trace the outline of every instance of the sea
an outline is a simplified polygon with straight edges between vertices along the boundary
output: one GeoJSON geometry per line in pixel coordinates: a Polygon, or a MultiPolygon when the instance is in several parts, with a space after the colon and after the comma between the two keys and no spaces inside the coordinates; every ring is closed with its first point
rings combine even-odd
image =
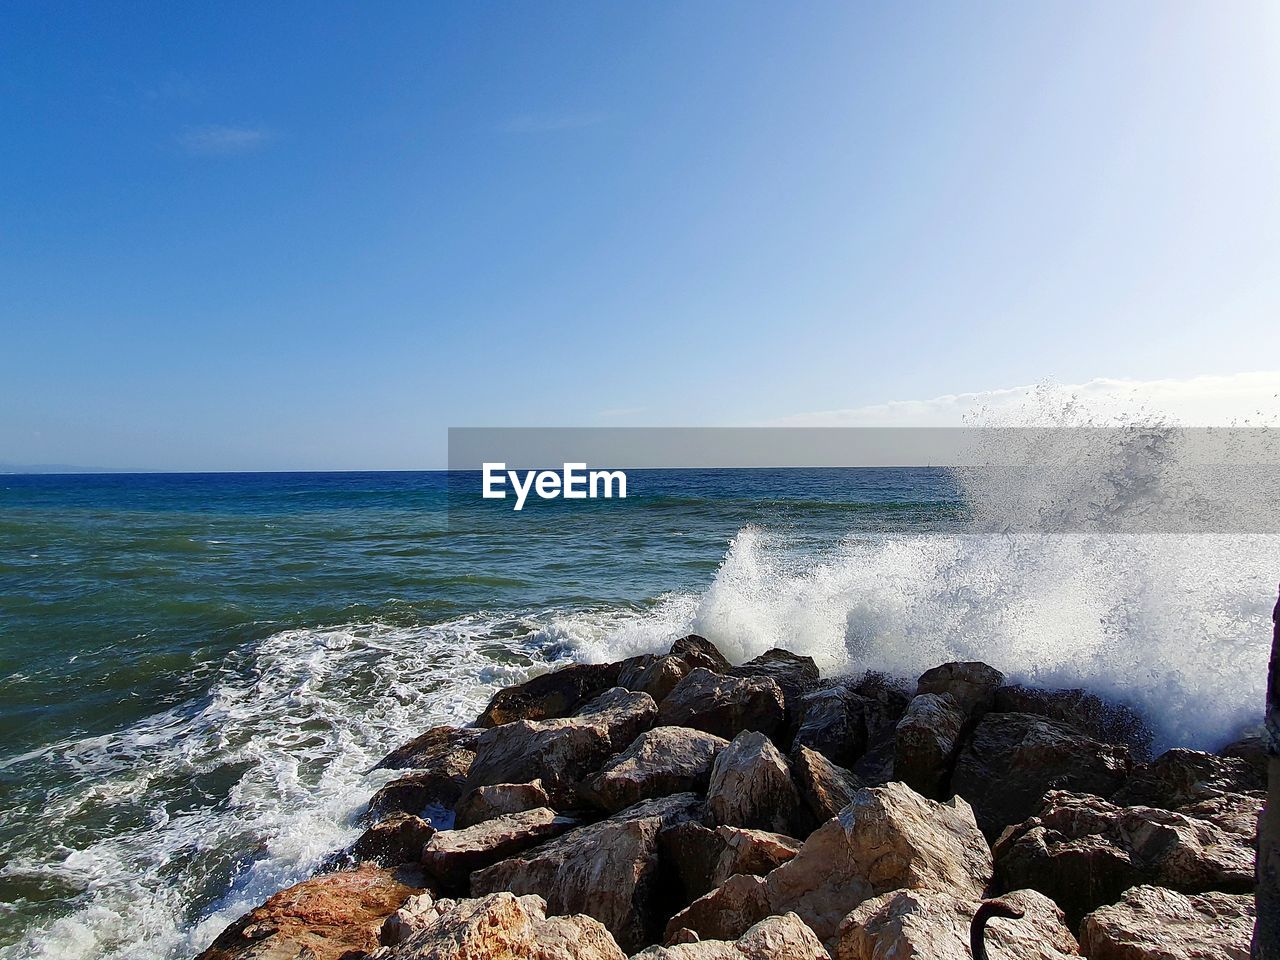
{"type": "MultiPolygon", "coordinates": [[[[1260,722],[1280,552],[1277,536],[1242,533],[976,532],[972,519],[992,506],[956,472],[940,469],[629,471],[627,499],[530,503],[521,513],[451,494],[445,472],[0,475],[0,957],[162,959],[194,956],[240,913],[309,873],[359,834],[363,805],[391,774],[371,769],[388,750],[435,724],[471,722],[497,687],[573,661],[601,661],[659,650],[690,631],[707,636],[738,663],[777,646],[813,657],[826,677],[875,669],[908,679],[945,660],[980,658],[1018,682],[1083,687],[1134,707],[1152,726],[1158,747],[1215,748],[1260,722]]],[[[1109,512],[1133,485],[1107,476],[1097,510],[1109,512]]]]}

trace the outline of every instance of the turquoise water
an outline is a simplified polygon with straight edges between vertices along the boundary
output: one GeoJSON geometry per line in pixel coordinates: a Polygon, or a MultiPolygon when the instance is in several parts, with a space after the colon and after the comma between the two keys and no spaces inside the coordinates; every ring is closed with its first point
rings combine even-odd
{"type": "Polygon", "coordinates": [[[449,497],[440,473],[0,476],[0,951],[4,956],[175,957],[196,952],[239,912],[306,872],[354,836],[360,806],[387,775],[368,772],[383,752],[435,722],[471,720],[495,687],[568,659],[605,659],[658,648],[694,628],[740,661],[778,644],[814,656],[825,673],[874,668],[911,676],[944,659],[978,656],[1022,680],[1085,684],[1143,709],[1163,743],[1207,744],[1254,720],[1260,697],[1270,605],[1280,557],[1273,537],[991,537],[966,532],[972,499],[953,475],[929,470],[630,472],[628,500],[529,505],[520,515],[449,497]]]}

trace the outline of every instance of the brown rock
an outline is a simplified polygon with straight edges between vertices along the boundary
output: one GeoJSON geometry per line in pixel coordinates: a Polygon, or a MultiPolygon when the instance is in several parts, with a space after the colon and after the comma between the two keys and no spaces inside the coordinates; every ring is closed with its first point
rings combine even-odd
{"type": "Polygon", "coordinates": [[[820,824],[837,815],[852,799],[855,794],[866,785],[851,772],[829,761],[823,754],[799,745],[792,753],[792,771],[801,797],[811,814],[815,824],[820,824]]]}
{"type": "Polygon", "coordinates": [[[1152,762],[1135,767],[1125,784],[1111,796],[1112,802],[1122,806],[1146,805],[1172,809],[1234,793],[1264,790],[1267,783],[1247,761],[1181,748],[1166,752],[1152,762]]]}
{"type": "Polygon", "coordinates": [[[767,678],[774,680],[783,693],[786,712],[793,728],[799,721],[799,710],[803,694],[815,687],[819,681],[819,672],[812,657],[798,655],[782,649],[775,648],[729,671],[733,676],[744,677],[767,678]]]}
{"type": "Polygon", "coordinates": [[[1259,821],[1265,801],[1265,794],[1261,791],[1226,794],[1179,807],[1177,811],[1187,816],[1208,821],[1227,832],[1241,837],[1251,843],[1255,842],[1259,827],[1259,821]]]}
{"type": "Polygon", "coordinates": [[[793,751],[802,746],[819,752],[832,762],[846,767],[856,762],[865,752],[868,741],[868,732],[864,717],[866,701],[844,686],[832,686],[807,691],[799,701],[799,724],[792,746],[793,751]]]}
{"type": "Polygon", "coordinates": [[[605,664],[575,664],[534,677],[526,682],[499,690],[476,722],[477,727],[492,727],[520,720],[534,721],[567,717],[582,706],[618,684],[622,663],[605,664]]]}
{"type": "Polygon", "coordinates": [[[896,727],[877,735],[869,744],[868,750],[850,770],[863,783],[870,786],[882,786],[894,780],[894,764],[896,749],[896,727]]]}
{"type": "Polygon", "coordinates": [[[434,771],[416,771],[389,782],[375,793],[370,800],[366,816],[371,819],[378,819],[394,814],[420,815],[433,822],[447,823],[452,815],[450,811],[463,792],[465,780],[451,773],[442,773],[434,771]]]}
{"type": "Polygon", "coordinates": [[[678,931],[687,929],[695,932],[703,940],[735,940],[753,925],[773,913],[765,878],[744,874],[735,874],[720,886],[694,901],[675,915],[667,924],[665,940],[670,941],[678,931]]]}
{"type": "Polygon", "coordinates": [[[579,821],[572,818],[558,815],[550,808],[543,807],[514,814],[502,815],[465,829],[444,831],[435,834],[426,845],[422,854],[422,864],[426,873],[447,888],[456,889],[464,887],[469,876],[473,871],[481,869],[559,835],[578,825],[579,821]]]}
{"type": "Polygon", "coordinates": [[[336,960],[348,951],[371,951],[378,946],[378,932],[385,919],[409,897],[421,890],[421,874],[403,869],[394,870],[366,864],[354,870],[325,874],[306,880],[276,894],[225,929],[197,960],[272,960],[277,957],[307,957],[316,960],[336,960]]]}
{"type": "Polygon", "coordinates": [[[791,828],[800,805],[800,799],[785,758],[763,733],[747,731],[738,735],[715,759],[707,792],[707,812],[713,823],[755,829],[784,832],[791,828]]]}
{"type": "Polygon", "coordinates": [[[456,815],[454,825],[455,829],[463,829],[502,815],[518,813],[550,805],[549,797],[539,778],[529,783],[511,784],[498,784],[476,787],[463,796],[455,808],[456,815]]]}
{"type": "Polygon", "coordinates": [[[418,864],[425,845],[437,831],[431,823],[411,814],[395,813],[366,830],[348,851],[350,858],[356,862],[369,861],[391,866],[408,863],[418,864]]]}
{"type": "Polygon", "coordinates": [[[464,778],[474,754],[474,746],[482,731],[476,728],[458,728],[450,726],[438,726],[392,751],[377,764],[375,769],[427,769],[464,778]]]}
{"type": "Polygon", "coordinates": [[[703,667],[716,672],[723,672],[731,669],[731,664],[711,641],[698,635],[692,634],[674,641],[669,653],[686,660],[692,668],[703,667]]]}
{"type": "Polygon", "coordinates": [[[927,671],[919,678],[916,694],[950,694],[966,716],[979,717],[993,708],[997,689],[1003,684],[1004,676],[1001,672],[981,662],[950,662],[927,671]]]}
{"type": "Polygon", "coordinates": [[[626,750],[609,760],[598,774],[587,782],[583,794],[606,811],[615,812],[649,798],[685,792],[701,792],[706,789],[715,759],[728,744],[723,738],[690,728],[661,726],[642,733],[626,750]]]}
{"type": "Polygon", "coordinates": [[[1081,689],[1040,689],[1017,685],[1001,686],[996,692],[994,710],[1001,712],[1014,712],[1041,715],[1073,727],[1095,740],[1128,747],[1136,760],[1149,758],[1153,736],[1152,731],[1139,714],[1125,706],[1108,702],[1081,689]]]}
{"type": "Polygon", "coordinates": [[[784,915],[768,917],[752,926],[735,942],[715,940],[694,940],[662,947],[652,947],[636,955],[632,960],[745,960],[830,960],[830,956],[813,932],[793,912],[784,915]]]}
{"type": "Polygon", "coordinates": [[[649,694],[657,703],[661,703],[681,679],[694,669],[683,657],[668,655],[652,659],[626,686],[630,689],[649,694]]]}
{"type": "Polygon", "coordinates": [[[1265,737],[1261,734],[1253,733],[1241,737],[1230,743],[1218,751],[1219,755],[1243,760],[1251,766],[1259,778],[1265,781],[1267,777],[1267,769],[1268,763],[1265,737]]]}
{"type": "Polygon", "coordinates": [[[1128,889],[1120,903],[1101,908],[1085,917],[1081,929],[1081,945],[1090,960],[1249,960],[1255,913],[1254,896],[1213,893],[1187,896],[1168,889],[1145,885],[1128,889]]]}
{"type": "Polygon", "coordinates": [[[664,831],[660,836],[660,847],[664,860],[674,871],[682,886],[684,904],[689,903],[722,884],[735,874],[763,875],[795,856],[801,845],[800,840],[770,832],[723,826],[713,829],[689,821],[664,831]]]}
{"type": "Polygon", "coordinates": [[[782,727],[785,717],[783,692],[775,681],[767,677],[721,675],[704,668],[697,668],[681,680],[663,701],[658,712],[658,723],[662,725],[691,727],[729,739],[746,730],[772,735],[782,727]]]}
{"type": "Polygon", "coordinates": [[[1034,812],[1047,789],[1064,789],[1107,796],[1117,790],[1132,766],[1126,748],[1097,742],[1060,723],[1029,714],[990,714],[983,718],[957,759],[950,788],[973,805],[979,824],[990,839],[996,837],[1005,826],[1019,823],[1034,812]]]}
{"type": "Polygon", "coordinates": [[[923,693],[914,697],[896,728],[894,770],[895,777],[926,797],[939,799],[947,794],[947,786],[967,717],[950,693],[923,693]]]}

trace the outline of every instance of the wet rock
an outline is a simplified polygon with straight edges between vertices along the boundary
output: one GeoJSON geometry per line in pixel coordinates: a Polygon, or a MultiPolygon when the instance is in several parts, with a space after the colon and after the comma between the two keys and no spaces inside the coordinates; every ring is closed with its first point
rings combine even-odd
{"type": "Polygon", "coordinates": [[[499,816],[465,829],[444,831],[434,834],[421,853],[424,872],[450,890],[464,888],[471,873],[560,835],[580,824],[575,818],[557,815],[554,810],[544,807],[518,813],[499,816]]]}
{"type": "Polygon", "coordinates": [[[950,693],[924,693],[913,698],[896,728],[895,741],[894,776],[925,796],[935,799],[945,796],[967,717],[950,693]]]}
{"type": "Polygon", "coordinates": [[[998,835],[1005,826],[1020,823],[1034,812],[1047,789],[1062,789],[1108,796],[1116,791],[1130,771],[1131,763],[1127,749],[1090,739],[1070,727],[1032,714],[992,713],[983,718],[957,759],[950,788],[973,805],[979,824],[990,839],[998,835]]]}
{"type": "Polygon", "coordinates": [[[508,783],[480,786],[471,790],[459,800],[455,809],[456,814],[454,826],[458,829],[467,828],[502,815],[518,813],[550,805],[550,799],[539,778],[527,783],[508,783]]]}
{"type": "Polygon", "coordinates": [[[745,960],[830,960],[830,956],[813,932],[793,912],[784,915],[769,917],[753,925],[737,941],[705,940],[693,940],[671,944],[665,947],[652,947],[636,955],[631,960],[745,960]]]}
{"type": "Polygon", "coordinates": [[[1228,744],[1217,752],[1221,756],[1244,760],[1255,772],[1259,779],[1266,782],[1268,774],[1268,760],[1265,736],[1260,733],[1253,733],[1241,737],[1228,744]]]}
{"type": "Polygon", "coordinates": [[[659,726],[642,733],[626,750],[609,760],[600,772],[587,783],[584,795],[607,811],[614,812],[649,798],[685,792],[701,792],[706,789],[716,757],[729,744],[724,739],[701,731],[682,727],[659,726]]]}
{"type": "Polygon", "coordinates": [[[366,830],[347,852],[350,857],[355,862],[369,861],[391,866],[408,863],[419,863],[425,845],[437,831],[430,822],[411,814],[395,813],[366,830]]]}
{"type": "Polygon", "coordinates": [[[660,846],[664,861],[672,867],[681,884],[684,904],[691,902],[724,883],[734,874],[764,875],[796,855],[801,845],[800,841],[777,833],[726,826],[711,829],[696,823],[689,822],[678,825],[660,834],[660,846]]]}
{"type": "Polygon", "coordinates": [[[655,702],[660,703],[693,668],[684,658],[670,655],[655,658],[630,682],[626,684],[629,689],[647,693],[654,698],[655,702]]]}
{"type": "Polygon", "coordinates": [[[717,672],[724,672],[731,669],[731,664],[710,640],[695,634],[691,634],[674,641],[669,654],[685,659],[692,668],[702,667],[717,672]]]}
{"type": "Polygon", "coordinates": [[[642,732],[652,726],[657,709],[650,696],[615,687],[589,703],[570,718],[536,721],[520,720],[486,730],[476,743],[476,757],[471,766],[467,782],[469,788],[502,783],[521,783],[541,778],[553,801],[571,803],[576,797],[578,783],[601,767],[611,754],[626,747],[642,732]]]}
{"type": "Polygon", "coordinates": [[[1119,903],[1103,907],[1085,917],[1081,929],[1081,946],[1091,960],[1248,960],[1255,915],[1253,895],[1216,893],[1185,895],[1163,888],[1145,885],[1128,889],[1119,903]]]}
{"type": "Polygon", "coordinates": [[[229,926],[197,960],[266,960],[277,957],[307,957],[316,960],[336,960],[349,951],[373,951],[378,945],[378,933],[385,919],[407,899],[422,889],[422,874],[406,869],[389,869],[366,863],[354,870],[324,874],[299,883],[276,894],[229,926]]]}
{"type": "MultiPolygon", "coordinates": [[[[969,957],[970,926],[981,901],[934,890],[898,890],[864,902],[843,921],[835,954],[836,960],[879,960],[899,957],[914,960],[958,960],[969,957]]],[[[986,927],[984,940],[990,960],[1059,960],[1080,957],[1078,946],[1061,912],[1051,900],[1035,891],[1023,890],[1000,899],[1025,913],[1022,919],[1000,918],[991,920],[986,927]]]]}
{"type": "Polygon", "coordinates": [[[701,803],[695,794],[684,794],[643,802],[598,823],[585,826],[524,853],[472,874],[472,891],[479,895],[507,889],[518,894],[537,894],[545,898],[553,914],[583,913],[602,922],[625,950],[634,950],[653,941],[674,890],[660,879],[659,833],[680,823],[696,819],[701,813],[701,803]]]}
{"type": "Polygon", "coordinates": [[[833,763],[821,753],[799,745],[792,753],[792,768],[795,782],[802,800],[810,813],[814,825],[820,824],[837,815],[865,784],[851,772],[833,763]]]}
{"type": "Polygon", "coordinates": [[[749,731],[740,734],[717,756],[711,771],[706,804],[709,817],[717,824],[781,832],[791,828],[800,805],[800,798],[791,776],[787,760],[763,733],[749,731]]]}
{"type": "Polygon", "coordinates": [[[774,680],[782,690],[788,702],[798,704],[803,694],[819,682],[819,672],[812,657],[798,655],[779,648],[775,648],[729,671],[733,675],[743,677],[766,677],[774,680]]]}
{"type": "Polygon", "coordinates": [[[871,741],[867,751],[852,768],[851,772],[863,783],[869,786],[882,786],[894,780],[894,762],[896,751],[896,728],[883,733],[871,741]]]}
{"type": "Polygon", "coordinates": [[[375,769],[420,769],[464,777],[474,755],[474,746],[482,731],[476,728],[460,728],[449,726],[437,726],[391,752],[376,765],[375,769]]]}
{"type": "Polygon", "coordinates": [[[1125,706],[1108,702],[1081,689],[1040,689],[1017,685],[1001,686],[996,692],[994,710],[1001,712],[1029,713],[1047,717],[1075,728],[1093,739],[1128,747],[1135,758],[1141,760],[1149,758],[1153,736],[1152,731],[1139,714],[1125,706]]]}
{"type": "Polygon", "coordinates": [[[450,816],[449,812],[464,792],[465,781],[462,777],[430,771],[418,771],[401,777],[388,783],[376,792],[370,800],[366,817],[375,820],[397,814],[421,815],[434,822],[443,820],[442,825],[446,825],[450,816]]]}
{"type": "Polygon", "coordinates": [[[526,682],[499,690],[476,722],[477,727],[493,727],[521,720],[534,721],[567,717],[587,703],[618,684],[622,663],[604,664],[576,664],[534,677],[526,682]]]}
{"type": "Polygon", "coordinates": [[[1140,884],[1153,884],[1192,894],[1212,890],[1242,894],[1253,889],[1254,850],[1248,838],[1225,830],[1211,822],[1171,811],[1148,807],[1119,807],[1093,795],[1056,791],[1047,794],[1037,815],[1005,833],[995,846],[996,890],[1034,888],[1051,897],[1064,910],[1073,928],[1086,913],[1118,900],[1125,889],[1140,884]]]}
{"type": "Polygon", "coordinates": [[[1186,749],[1172,749],[1151,762],[1135,767],[1127,781],[1110,798],[1119,806],[1145,805],[1172,809],[1234,793],[1264,790],[1266,782],[1247,761],[1186,749]]]}
{"type": "Polygon", "coordinates": [[[978,718],[993,708],[997,689],[1003,684],[1004,674],[982,662],[950,662],[926,671],[919,679],[916,694],[951,694],[959,708],[966,716],[978,718]]]}
{"type": "Polygon", "coordinates": [[[800,721],[792,746],[792,750],[802,746],[820,753],[834,763],[847,766],[856,762],[866,750],[868,737],[864,716],[864,700],[846,687],[833,686],[809,691],[802,695],[799,704],[800,721]]]}
{"type": "Polygon", "coordinates": [[[681,680],[663,701],[658,711],[658,723],[662,725],[692,727],[730,740],[743,730],[757,731],[771,737],[781,728],[785,720],[783,691],[772,678],[757,676],[729,676],[715,673],[705,668],[697,668],[681,680]]]}

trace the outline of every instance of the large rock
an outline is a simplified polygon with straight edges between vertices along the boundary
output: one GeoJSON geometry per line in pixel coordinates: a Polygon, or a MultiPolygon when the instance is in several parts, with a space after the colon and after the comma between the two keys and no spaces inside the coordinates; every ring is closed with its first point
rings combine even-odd
{"type": "Polygon", "coordinates": [[[735,874],[764,875],[796,855],[802,845],[798,839],[770,832],[725,826],[712,829],[689,821],[664,831],[660,836],[660,847],[664,860],[679,879],[682,889],[682,905],[689,903],[719,886],[735,874]]]}
{"type": "Polygon", "coordinates": [[[1108,702],[1079,688],[1063,689],[1038,689],[1015,684],[1000,687],[996,692],[994,710],[1001,712],[1029,713],[1044,716],[1073,727],[1095,740],[1127,746],[1136,759],[1149,758],[1153,736],[1152,730],[1138,713],[1123,705],[1108,702]]]}
{"type": "Polygon", "coordinates": [[[697,635],[689,635],[675,641],[669,653],[663,656],[640,658],[636,668],[624,670],[619,682],[630,689],[648,693],[659,703],[668,695],[678,682],[695,669],[704,668],[718,673],[731,670],[729,662],[710,641],[697,635]]]}
{"type": "Polygon", "coordinates": [[[545,898],[554,914],[584,913],[603,922],[624,949],[633,950],[653,941],[674,891],[660,880],[659,834],[664,830],[699,816],[702,807],[696,795],[684,794],[643,802],[604,821],[578,829],[514,858],[506,860],[471,875],[472,892],[480,895],[507,889],[518,894],[537,894],[545,898]]]}
{"type": "Polygon", "coordinates": [[[662,702],[658,712],[658,723],[662,725],[692,727],[730,740],[744,730],[761,732],[771,737],[782,728],[785,720],[784,693],[772,678],[760,676],[730,676],[715,673],[705,668],[697,668],[681,680],[662,702]]]}
{"type": "MultiPolygon", "coordinates": [[[[970,927],[980,902],[940,890],[899,890],[864,902],[843,921],[835,954],[836,960],[885,960],[890,957],[917,960],[961,960],[969,957],[970,927]]],[[[990,960],[1063,960],[1080,956],[1078,945],[1057,906],[1044,895],[1025,889],[1000,898],[1025,914],[1021,919],[998,918],[987,924],[984,941],[990,960]]]]}
{"type": "Polygon", "coordinates": [[[566,717],[606,691],[618,685],[623,663],[604,664],[576,664],[534,677],[526,682],[499,690],[475,723],[480,727],[492,727],[521,720],[534,721],[566,717]]]}
{"type": "Polygon", "coordinates": [[[1217,751],[1219,755],[1243,760],[1251,766],[1260,779],[1266,780],[1268,772],[1268,759],[1265,733],[1250,733],[1238,738],[1217,751]]]}
{"type": "Polygon", "coordinates": [[[476,728],[460,728],[449,726],[437,726],[392,751],[377,764],[375,769],[427,769],[451,773],[464,778],[474,754],[474,746],[482,731],[476,728]]]}
{"type": "Polygon", "coordinates": [[[614,812],[649,798],[684,792],[701,792],[706,789],[715,759],[728,744],[726,740],[708,733],[684,727],[659,726],[641,734],[626,750],[609,760],[598,774],[587,782],[584,795],[607,811],[614,812]]]}
{"type": "Polygon", "coordinates": [[[393,870],[366,864],[354,870],[325,874],[306,880],[276,894],[225,929],[197,960],[271,960],[306,956],[318,960],[336,960],[349,951],[373,951],[378,945],[379,931],[385,919],[411,896],[422,889],[422,875],[405,869],[393,870]]]}
{"type": "Polygon", "coordinates": [[[642,732],[652,726],[657,710],[655,702],[646,694],[614,688],[592,701],[570,718],[536,721],[520,720],[486,730],[476,743],[476,755],[466,780],[469,788],[502,783],[519,783],[541,778],[553,800],[571,803],[576,797],[578,784],[601,767],[610,755],[626,747],[642,732]]]}
{"type": "Polygon", "coordinates": [[[1113,802],[1122,806],[1146,805],[1173,809],[1235,793],[1265,790],[1266,782],[1246,760],[1179,748],[1168,751],[1150,763],[1138,765],[1122,787],[1111,796],[1113,802]]]}
{"type": "Polygon", "coordinates": [[[686,660],[692,668],[704,667],[718,673],[731,670],[731,664],[710,640],[695,634],[691,634],[675,641],[670,650],[670,654],[686,660]]]}
{"type": "Polygon", "coordinates": [[[846,687],[837,685],[810,690],[801,696],[798,707],[799,723],[792,745],[792,750],[802,747],[817,751],[833,762],[847,767],[856,762],[865,752],[868,741],[868,733],[864,718],[864,699],[846,687]]]}
{"type": "Polygon", "coordinates": [[[1119,903],[1103,907],[1085,917],[1081,929],[1081,945],[1090,960],[1249,960],[1255,912],[1253,895],[1216,893],[1189,896],[1167,889],[1145,885],[1128,889],[1119,903]]]}
{"type": "Polygon", "coordinates": [[[779,916],[769,917],[753,925],[737,941],[703,940],[673,945],[652,947],[636,955],[631,960],[745,960],[830,960],[830,956],[816,936],[794,912],[779,916]]]}
{"type": "Polygon", "coordinates": [[[938,800],[947,794],[947,787],[967,717],[950,693],[923,693],[914,697],[896,727],[894,769],[895,778],[904,782],[926,797],[938,800]]]}
{"type": "Polygon", "coordinates": [[[466,782],[464,777],[449,773],[427,770],[413,772],[391,781],[378,790],[369,801],[366,818],[375,820],[398,814],[421,815],[437,826],[446,827],[452,823],[452,809],[464,791],[466,782]]]}
{"type": "Polygon", "coordinates": [[[431,823],[412,814],[396,813],[367,829],[346,853],[351,860],[357,862],[369,861],[390,866],[408,863],[419,863],[425,845],[437,831],[431,823]]]}
{"type": "Polygon", "coordinates": [[[1110,796],[1123,782],[1132,767],[1127,749],[1093,740],[1070,727],[1032,714],[992,714],[982,720],[956,761],[950,789],[972,803],[980,826],[989,838],[997,837],[1005,826],[1020,823],[1033,813],[1047,789],[1061,789],[1110,796]]]}
{"type": "Polygon", "coordinates": [[[1211,822],[1171,811],[1148,807],[1119,807],[1093,795],[1054,791],[1045,796],[1040,813],[1006,832],[995,846],[996,890],[1033,888],[1045,893],[1062,907],[1074,927],[1087,912],[1118,900],[1125,889],[1140,884],[1154,884],[1193,894],[1213,890],[1243,894],[1253,888],[1254,851],[1248,838],[1225,830],[1211,822]]]}
{"type": "Polygon", "coordinates": [[[837,815],[852,799],[855,794],[866,785],[851,772],[831,762],[821,753],[801,745],[793,751],[791,758],[794,779],[801,797],[811,816],[813,825],[822,823],[837,815]]]}
{"type": "Polygon", "coordinates": [[[819,672],[812,657],[798,655],[784,649],[775,648],[729,671],[735,676],[769,678],[775,681],[782,691],[789,710],[799,706],[803,694],[814,687],[819,682],[819,672]]]}
{"type": "Polygon", "coordinates": [[[800,806],[800,797],[791,776],[787,760],[763,733],[745,732],[738,735],[715,759],[707,792],[707,812],[713,823],[784,833],[791,829],[800,806]]]}
{"type": "Polygon", "coordinates": [[[550,799],[539,778],[527,783],[513,784],[509,783],[480,786],[471,790],[459,800],[455,809],[455,828],[462,829],[502,815],[518,813],[550,805],[550,799]]]}
{"type": "Polygon", "coordinates": [[[437,832],[427,843],[422,853],[422,864],[426,873],[447,889],[463,889],[471,873],[564,833],[580,823],[574,818],[557,815],[553,809],[544,807],[518,813],[499,816],[464,829],[437,832]]]}
{"type": "Polygon", "coordinates": [[[794,911],[825,941],[832,941],[843,918],[863,901],[895,889],[942,889],[977,900],[991,877],[991,854],[967,803],[958,797],[944,804],[925,799],[900,782],[860,791],[840,816],[827,822],[807,839],[796,856],[761,879],[735,877],[676,915],[668,924],[668,933],[687,927],[705,937],[728,940],[744,931],[743,920],[752,922],[770,914],[794,911]]]}
{"type": "Polygon", "coordinates": [[[433,901],[428,895],[414,898],[411,909],[402,910],[384,929],[384,942],[391,946],[390,955],[398,960],[501,960],[625,960],[625,955],[600,923],[584,915],[547,917],[545,900],[536,896],[517,896],[504,892],[474,899],[433,901]]]}
{"type": "Polygon", "coordinates": [[[1003,684],[1004,674],[982,662],[950,662],[931,669],[922,674],[917,685],[916,694],[950,694],[966,716],[979,717],[994,707],[996,691],[1003,684]]]}
{"type": "Polygon", "coordinates": [[[1232,793],[1206,799],[1177,808],[1177,812],[1212,823],[1228,833],[1234,834],[1253,844],[1257,838],[1260,819],[1267,795],[1260,790],[1244,793],[1232,793]]]}

